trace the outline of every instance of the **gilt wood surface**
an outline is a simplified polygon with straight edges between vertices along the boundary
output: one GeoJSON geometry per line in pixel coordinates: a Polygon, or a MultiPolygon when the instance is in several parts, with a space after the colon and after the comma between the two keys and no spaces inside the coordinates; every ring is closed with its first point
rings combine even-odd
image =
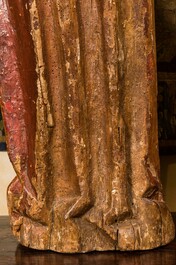
{"type": "Polygon", "coordinates": [[[9,155],[17,175],[8,189],[8,204],[13,233],[23,245],[38,249],[48,249],[68,253],[93,251],[150,249],[170,242],[174,236],[174,227],[171,216],[163,200],[161,184],[159,178],[159,169],[156,108],[157,104],[154,28],[153,17],[153,1],[149,0],[124,1],[106,0],[64,0],[36,0],[24,1],[0,0],[1,32],[0,46],[1,70],[1,101],[7,136],[9,155]]]}
{"type": "MultiPolygon", "coordinates": [[[[176,239],[169,244],[163,247],[158,248],[153,250],[146,251],[122,252],[117,251],[101,252],[95,252],[87,254],[61,254],[49,251],[39,251],[24,247],[18,243],[12,235],[10,228],[9,222],[9,218],[7,217],[0,217],[0,264],[3,265],[46,265],[50,264],[55,265],[87,265],[91,264],[102,265],[163,265],[175,265],[176,259],[176,239]]],[[[173,219],[176,220],[176,218],[173,219]]]]}

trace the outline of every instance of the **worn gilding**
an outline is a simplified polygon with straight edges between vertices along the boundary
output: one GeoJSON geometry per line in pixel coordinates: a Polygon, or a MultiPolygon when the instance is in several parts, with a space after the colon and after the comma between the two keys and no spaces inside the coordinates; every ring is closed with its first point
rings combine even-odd
{"type": "Polygon", "coordinates": [[[157,102],[154,29],[153,16],[153,1],[149,0],[124,1],[106,0],[102,1],[98,0],[47,0],[15,1],[0,1],[2,24],[1,55],[4,72],[1,71],[1,98],[8,142],[9,155],[18,175],[8,187],[8,204],[13,232],[23,245],[38,249],[49,249],[61,252],[80,252],[114,250],[141,250],[154,248],[169,243],[174,237],[174,227],[171,216],[163,200],[161,183],[159,177],[159,168],[156,107],[157,102]]]}

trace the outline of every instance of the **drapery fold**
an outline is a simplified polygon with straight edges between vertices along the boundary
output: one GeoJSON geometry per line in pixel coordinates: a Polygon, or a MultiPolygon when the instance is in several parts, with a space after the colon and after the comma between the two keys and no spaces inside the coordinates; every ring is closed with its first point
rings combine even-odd
{"type": "Polygon", "coordinates": [[[5,67],[5,73],[1,74],[2,80],[1,97],[8,141],[9,155],[18,175],[8,188],[9,211],[11,216],[13,231],[21,243],[34,248],[55,250],[61,252],[81,252],[97,250],[111,250],[116,249],[125,250],[148,249],[168,243],[174,237],[174,228],[171,216],[163,200],[159,172],[157,128],[157,99],[153,11],[153,2],[149,0],[136,0],[134,4],[128,1],[102,0],[64,0],[34,0],[21,2],[8,0],[1,2],[2,29],[7,31],[2,37],[1,45],[2,61],[5,67]],[[19,126],[15,134],[13,130],[13,126],[19,126]],[[23,26],[19,26],[19,21],[23,21],[23,26]],[[13,54],[13,62],[8,61],[13,54]],[[15,113],[16,119],[11,120],[15,113]]]}

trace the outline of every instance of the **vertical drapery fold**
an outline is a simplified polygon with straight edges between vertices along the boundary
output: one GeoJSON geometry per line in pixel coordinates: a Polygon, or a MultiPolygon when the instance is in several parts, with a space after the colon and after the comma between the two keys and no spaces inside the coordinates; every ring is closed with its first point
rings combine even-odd
{"type": "MultiPolygon", "coordinates": [[[[81,252],[97,250],[125,250],[150,249],[167,243],[174,237],[174,228],[170,213],[163,201],[159,173],[156,103],[157,98],[153,12],[153,2],[149,0],[124,1],[108,0],[42,0],[32,0],[19,3],[20,8],[26,12],[22,17],[15,1],[6,0],[0,7],[9,19],[8,24],[4,18],[2,28],[9,24],[13,30],[9,33],[15,46],[9,46],[7,42],[2,42],[2,55],[4,47],[13,52],[16,65],[16,81],[27,80],[19,85],[21,96],[13,105],[17,107],[21,103],[24,114],[17,119],[17,125],[25,127],[25,150],[10,148],[16,135],[10,133],[13,126],[7,113],[8,108],[4,96],[8,90],[6,82],[7,76],[2,74],[2,87],[1,91],[7,135],[9,142],[9,154],[14,165],[18,155],[33,159],[30,165],[25,159],[20,163],[21,167],[14,182],[10,185],[8,191],[9,207],[14,233],[22,244],[41,249],[50,249],[60,252],[81,252]],[[31,44],[27,50],[26,61],[32,61],[31,67],[26,69],[26,63],[19,55],[20,44],[24,41],[24,31],[31,44]],[[16,34],[14,30],[18,27],[18,22],[27,18],[26,27],[16,34]],[[20,179],[22,170],[32,167],[26,175],[30,185],[20,179]],[[35,77],[32,84],[26,71],[30,69],[35,77]],[[21,62],[25,71],[20,70],[21,62]],[[16,20],[12,19],[15,13],[16,20]]],[[[10,81],[10,89],[16,91],[17,86],[10,81]]],[[[22,137],[21,129],[16,137],[22,137]]],[[[10,94],[12,103],[15,96],[10,94]]],[[[15,111],[12,107],[10,115],[15,111]]]]}

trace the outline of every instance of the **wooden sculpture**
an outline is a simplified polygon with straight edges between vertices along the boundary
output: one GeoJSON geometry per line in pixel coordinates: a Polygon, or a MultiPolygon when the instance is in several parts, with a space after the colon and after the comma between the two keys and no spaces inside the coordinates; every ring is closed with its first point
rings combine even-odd
{"type": "Polygon", "coordinates": [[[157,128],[157,101],[153,7],[153,0],[120,1],[110,0],[0,0],[0,16],[1,22],[0,55],[1,101],[7,137],[9,155],[17,176],[8,187],[8,205],[13,233],[23,245],[38,249],[49,249],[60,252],[84,252],[96,250],[141,250],[154,248],[170,242],[174,237],[174,227],[171,216],[163,200],[159,172],[157,128]]]}

